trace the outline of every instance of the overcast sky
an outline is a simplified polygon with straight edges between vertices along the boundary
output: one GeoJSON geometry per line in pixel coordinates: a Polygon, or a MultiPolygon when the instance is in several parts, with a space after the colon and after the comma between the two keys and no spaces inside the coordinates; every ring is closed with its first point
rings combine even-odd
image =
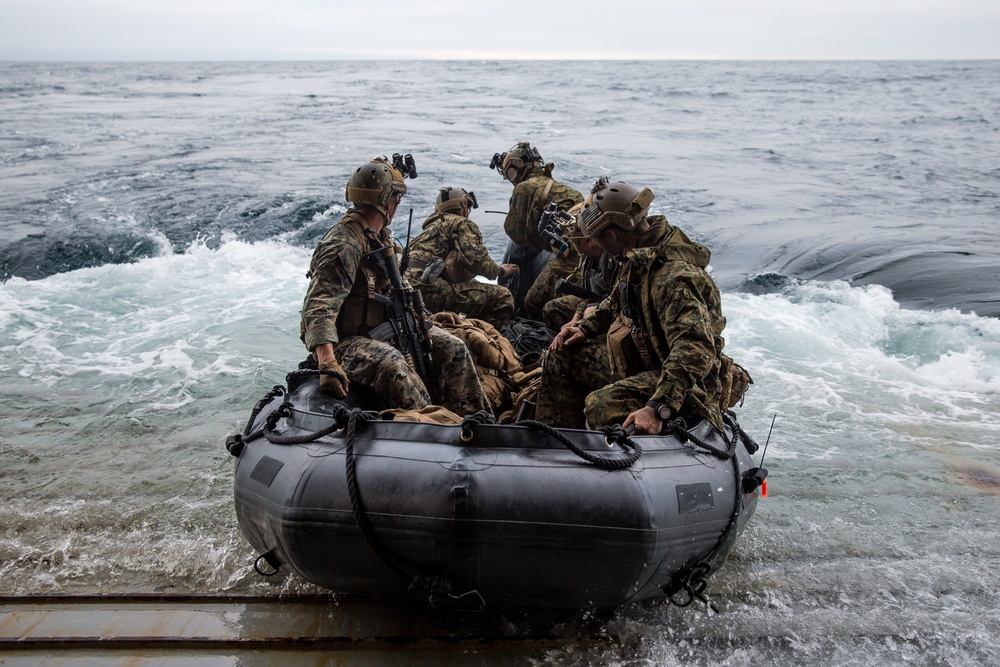
{"type": "Polygon", "coordinates": [[[319,0],[0,0],[0,60],[305,60],[355,58],[432,58],[477,59],[535,58],[692,59],[1000,59],[1000,0],[614,0],[608,3],[597,0],[319,0]]]}

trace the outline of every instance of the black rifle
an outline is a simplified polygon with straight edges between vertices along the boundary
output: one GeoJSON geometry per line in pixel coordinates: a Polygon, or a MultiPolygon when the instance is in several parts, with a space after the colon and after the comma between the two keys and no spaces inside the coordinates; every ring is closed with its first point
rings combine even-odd
{"type": "Polygon", "coordinates": [[[563,278],[559,278],[555,285],[555,291],[560,294],[576,296],[590,302],[599,302],[604,299],[598,294],[583,287],[567,281],[563,278]]]}
{"type": "Polygon", "coordinates": [[[435,371],[428,332],[432,324],[426,313],[421,292],[412,289],[402,278],[396,259],[396,249],[394,245],[389,245],[369,253],[386,275],[391,285],[390,295],[374,294],[374,300],[386,306],[388,321],[372,330],[369,334],[372,338],[385,341],[392,338],[395,345],[404,355],[429,388],[435,385],[432,375],[435,371]]]}

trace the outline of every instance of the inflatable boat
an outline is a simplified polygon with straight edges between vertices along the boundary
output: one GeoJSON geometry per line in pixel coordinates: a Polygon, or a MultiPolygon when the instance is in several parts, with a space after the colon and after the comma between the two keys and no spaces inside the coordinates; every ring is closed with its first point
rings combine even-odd
{"type": "Polygon", "coordinates": [[[554,429],[534,421],[496,425],[483,413],[467,417],[460,425],[388,420],[320,392],[317,371],[296,370],[257,403],[244,432],[226,440],[235,463],[235,508],[242,531],[259,556],[254,567],[265,575],[283,567],[312,583],[335,592],[378,598],[426,596],[434,606],[480,609],[487,607],[607,608],[663,595],[682,605],[704,597],[708,576],[722,565],[755,511],[767,472],[752,462],[757,446],[728,412],[724,434],[704,422],[689,429],[676,420],[662,436],[632,436],[616,426],[597,431],[554,429]]]}

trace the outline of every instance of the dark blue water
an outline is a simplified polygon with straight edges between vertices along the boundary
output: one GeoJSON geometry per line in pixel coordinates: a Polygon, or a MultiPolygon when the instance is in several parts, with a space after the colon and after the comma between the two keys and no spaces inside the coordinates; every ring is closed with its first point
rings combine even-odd
{"type": "Polygon", "coordinates": [[[527,138],[556,166],[556,176],[583,190],[602,174],[649,186],[658,196],[652,207],[713,249],[713,272],[722,289],[728,351],[755,376],[739,420],[761,440],[777,417],[767,456],[770,494],[709,590],[723,614],[697,609],[622,607],[607,627],[617,640],[596,648],[541,650],[530,665],[980,665],[1000,662],[1000,530],[1000,321],[997,308],[1000,62],[745,63],[442,63],[342,62],[189,64],[0,64],[0,268],[8,279],[0,284],[0,594],[174,592],[273,595],[315,591],[292,575],[264,580],[251,570],[255,555],[236,526],[226,435],[242,429],[252,405],[304,357],[297,322],[312,245],[343,212],[347,173],[377,153],[412,152],[419,169],[394,232],[404,236],[407,205],[422,222],[441,184],[472,188],[482,205],[476,217],[496,258],[505,244],[500,222],[511,187],[487,167],[491,155],[527,138]]]}

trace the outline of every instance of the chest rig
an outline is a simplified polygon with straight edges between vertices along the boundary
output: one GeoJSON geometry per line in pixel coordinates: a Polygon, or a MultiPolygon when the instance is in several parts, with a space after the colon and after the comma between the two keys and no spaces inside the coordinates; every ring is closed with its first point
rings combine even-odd
{"type": "Polygon", "coordinates": [[[607,341],[609,356],[612,368],[621,380],[645,371],[660,370],[662,363],[652,343],[649,324],[645,319],[640,292],[646,287],[645,272],[636,271],[630,264],[625,263],[622,268],[622,274],[612,297],[611,308],[615,318],[608,332],[607,341]]]}
{"type": "Polygon", "coordinates": [[[387,321],[386,307],[374,299],[376,294],[386,295],[392,290],[388,278],[378,270],[377,261],[369,254],[383,245],[373,234],[367,234],[360,222],[348,218],[342,221],[362,247],[362,259],[350,291],[341,307],[337,320],[337,330],[341,337],[356,335],[367,336],[372,329],[387,321]]]}

